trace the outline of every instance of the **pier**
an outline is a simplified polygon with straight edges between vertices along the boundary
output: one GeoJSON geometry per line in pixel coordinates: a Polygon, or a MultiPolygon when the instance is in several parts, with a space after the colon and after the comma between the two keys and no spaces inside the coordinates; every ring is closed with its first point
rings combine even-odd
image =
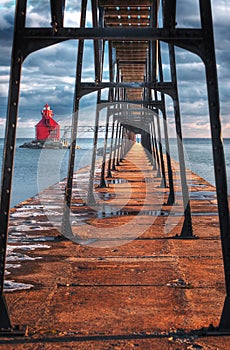
{"type": "Polygon", "coordinates": [[[176,26],[176,0],[144,1],[92,0],[89,8],[86,0],[81,2],[79,27],[64,27],[65,0],[50,0],[50,27],[26,27],[27,0],[16,1],[15,26],[2,177],[1,199],[0,244],[1,248],[0,271],[0,345],[15,349],[37,348],[104,349],[128,349],[138,347],[142,349],[212,348],[227,349],[230,329],[230,305],[229,301],[230,283],[230,239],[229,204],[219,106],[218,86],[210,0],[199,0],[200,28],[181,28],[176,26]],[[69,40],[77,40],[78,46],[70,141],[68,170],[66,178],[12,209],[10,203],[21,74],[24,58],[41,49],[69,40]],[[210,126],[216,187],[211,185],[186,167],[178,87],[175,47],[180,47],[199,56],[203,63],[206,76],[210,126]],[[90,94],[96,96],[96,104],[89,124],[93,132],[93,148],[89,166],[74,172],[78,131],[81,127],[81,99],[90,94]],[[84,52],[87,41],[94,47],[94,81],[84,81],[83,76],[84,52]],[[167,97],[171,97],[177,143],[178,161],[172,158],[170,148],[167,97]],[[22,258],[18,268],[8,266],[6,255],[15,250],[22,258]],[[8,268],[11,282],[20,286],[15,291],[5,292],[8,268]],[[164,62],[165,50],[169,58],[170,79],[165,79],[164,62]],[[99,131],[105,140],[100,158],[97,154],[99,131]],[[92,27],[88,27],[86,19],[87,10],[92,16],[92,27]],[[108,68],[109,79],[104,79],[103,72],[108,68]],[[105,122],[101,126],[102,114],[105,122]],[[105,55],[108,63],[105,68],[105,55]],[[33,248],[27,249],[30,242],[33,248]],[[26,250],[26,259],[22,259],[26,250]]]}
{"type": "Polygon", "coordinates": [[[22,266],[15,268],[8,263],[7,270],[12,273],[5,278],[16,283],[16,291],[6,290],[6,297],[13,322],[28,326],[28,337],[15,339],[0,339],[0,344],[17,349],[23,344],[25,349],[31,346],[36,349],[44,347],[79,349],[132,348],[138,347],[142,349],[158,348],[163,349],[179,347],[184,350],[190,346],[210,346],[227,349],[229,337],[214,337],[225,296],[224,276],[215,188],[195,174],[188,170],[187,175],[191,192],[192,219],[194,224],[194,237],[185,239],[180,237],[183,224],[183,206],[178,171],[178,164],[173,164],[175,179],[178,188],[175,189],[177,204],[173,206],[165,205],[170,190],[160,187],[161,179],[156,177],[157,171],[153,171],[143,147],[139,144],[134,144],[109,181],[109,186],[103,189],[97,186],[100,182],[100,172],[95,173],[95,195],[98,199],[97,206],[82,205],[82,191],[87,190],[87,184],[83,181],[88,170],[86,167],[74,175],[74,183],[80,185],[74,195],[72,203],[73,231],[76,235],[77,244],[61,235],[59,230],[53,228],[51,217],[62,215],[62,209],[58,205],[57,184],[12,209],[9,232],[11,238],[10,251],[28,255],[18,263],[22,266]],[[24,288],[17,290],[17,284],[24,283],[24,288]],[[45,208],[41,203],[47,199],[45,208]],[[103,198],[103,205],[99,203],[103,198]]]}

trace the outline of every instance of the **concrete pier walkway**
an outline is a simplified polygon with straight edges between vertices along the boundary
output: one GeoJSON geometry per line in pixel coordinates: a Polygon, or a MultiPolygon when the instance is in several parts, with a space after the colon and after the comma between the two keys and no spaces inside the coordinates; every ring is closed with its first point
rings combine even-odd
{"type": "Polygon", "coordinates": [[[0,349],[104,349],[230,349],[229,337],[204,336],[204,328],[218,325],[225,298],[223,267],[215,193],[215,188],[195,174],[187,170],[188,183],[191,194],[191,202],[194,239],[186,239],[174,238],[180,233],[183,222],[183,212],[178,167],[177,163],[173,163],[175,184],[176,205],[172,207],[167,206],[168,188],[161,188],[161,180],[156,175],[141,145],[135,143],[124,160],[118,165],[113,178],[109,179],[107,188],[97,188],[98,176],[95,180],[95,198],[98,205],[90,206],[84,203],[88,184],[84,180],[88,169],[84,169],[75,176],[75,184],[80,183],[79,187],[74,189],[71,219],[74,239],[78,244],[66,239],[52,224],[52,220],[59,222],[61,211],[60,197],[56,196],[58,186],[62,188],[62,184],[51,187],[40,195],[21,204],[11,212],[9,243],[9,257],[16,256],[22,259],[16,261],[9,259],[7,269],[10,274],[6,276],[6,281],[24,283],[28,288],[5,293],[13,324],[28,325],[28,336],[19,338],[0,338],[0,349]],[[20,264],[17,269],[14,264],[20,264]]]}

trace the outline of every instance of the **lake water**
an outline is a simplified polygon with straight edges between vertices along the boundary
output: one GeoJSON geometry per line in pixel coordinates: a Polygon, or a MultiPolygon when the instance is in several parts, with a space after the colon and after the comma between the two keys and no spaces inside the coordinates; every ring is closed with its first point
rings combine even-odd
{"type": "MultiPolygon", "coordinates": [[[[66,177],[68,164],[68,150],[46,150],[19,148],[20,145],[31,140],[25,139],[18,139],[15,156],[13,184],[11,206],[12,207],[24,200],[35,195],[42,190],[66,177]]],[[[212,184],[215,184],[212,155],[211,140],[207,139],[184,139],[186,166],[212,184]]],[[[75,170],[83,167],[91,162],[92,139],[83,138],[79,138],[77,143],[81,148],[76,151],[76,159],[75,170]]],[[[224,141],[227,173],[228,177],[228,189],[230,189],[230,139],[225,139],[224,141]]],[[[175,140],[171,140],[170,145],[172,157],[177,160],[177,152],[175,140]]],[[[2,159],[4,140],[0,138],[0,166],[2,159]]],[[[98,147],[103,146],[103,139],[99,139],[98,147]]]]}

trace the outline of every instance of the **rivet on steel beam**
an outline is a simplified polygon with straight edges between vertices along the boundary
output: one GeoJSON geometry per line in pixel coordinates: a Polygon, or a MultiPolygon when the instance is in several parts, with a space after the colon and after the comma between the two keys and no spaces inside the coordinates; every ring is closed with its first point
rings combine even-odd
{"type": "Polygon", "coordinates": [[[21,57],[17,57],[17,62],[20,62],[21,61],[21,57]]]}
{"type": "Polygon", "coordinates": [[[14,128],[15,128],[15,124],[12,124],[11,127],[14,128]]]}
{"type": "Polygon", "coordinates": [[[16,102],[13,102],[13,105],[16,106],[17,105],[16,102]]]}

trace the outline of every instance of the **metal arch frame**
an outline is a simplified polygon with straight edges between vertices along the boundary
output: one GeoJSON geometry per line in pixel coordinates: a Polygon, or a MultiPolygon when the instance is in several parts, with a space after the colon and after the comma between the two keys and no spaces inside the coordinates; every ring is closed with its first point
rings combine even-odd
{"type": "MultiPolygon", "coordinates": [[[[95,43],[95,55],[99,54],[98,40],[136,40],[163,41],[173,46],[183,48],[198,55],[203,60],[206,74],[212,143],[220,228],[224,265],[226,289],[226,298],[219,326],[217,332],[230,332],[230,228],[226,173],[219,109],[218,82],[217,77],[211,8],[210,0],[199,0],[201,19],[201,29],[175,29],[175,14],[176,0],[162,0],[164,21],[163,28],[114,28],[103,28],[99,26],[92,28],[85,28],[83,24],[78,28],[63,28],[65,0],[50,0],[51,6],[51,18],[52,28],[25,28],[26,8],[27,0],[16,0],[14,40],[13,44],[9,96],[8,101],[2,180],[0,216],[0,246],[1,250],[0,263],[0,307],[1,315],[0,328],[6,331],[13,330],[3,292],[5,264],[11,192],[18,107],[22,64],[25,58],[31,53],[51,45],[71,39],[79,40],[79,52],[83,50],[84,40],[93,39],[95,43]]],[[[109,83],[104,83],[98,80],[99,73],[96,73],[96,80],[94,84],[81,83],[81,76],[77,76],[76,85],[78,81],[78,93],[74,101],[74,111],[76,112],[81,97],[88,93],[106,88],[117,91],[121,88],[131,87],[144,88],[156,90],[163,94],[167,93],[175,100],[175,87],[164,82],[147,81],[143,83],[133,82],[132,84],[119,81],[114,82],[112,78],[109,83]]],[[[77,118],[74,118],[73,123],[76,133],[77,118]]],[[[119,94],[115,93],[114,99],[119,99],[119,94]]],[[[98,70],[98,62],[96,58],[95,64],[98,70]]],[[[96,0],[91,1],[96,7],[96,0]]],[[[82,4],[86,5],[87,1],[83,0],[82,4]]],[[[70,164],[75,161],[72,156],[70,164]]],[[[71,193],[68,194],[71,202],[71,193]]],[[[73,140],[77,138],[73,134],[73,140]]]]}

